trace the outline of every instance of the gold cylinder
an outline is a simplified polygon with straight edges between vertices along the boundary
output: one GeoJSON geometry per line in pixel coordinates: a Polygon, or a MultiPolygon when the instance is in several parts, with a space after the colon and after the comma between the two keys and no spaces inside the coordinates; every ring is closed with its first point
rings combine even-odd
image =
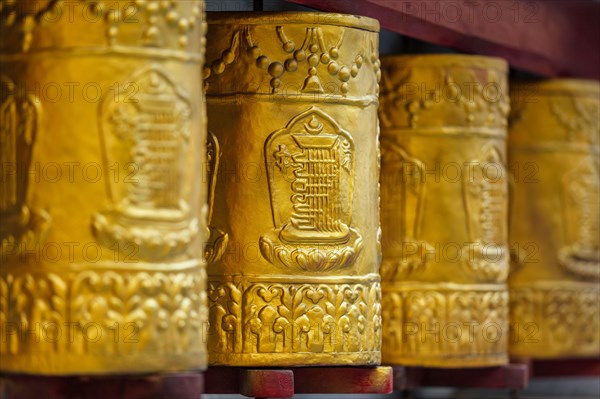
{"type": "Polygon", "coordinates": [[[505,282],[509,261],[507,238],[508,185],[505,165],[506,147],[506,119],[508,110],[507,83],[507,64],[500,59],[459,55],[386,56],[382,60],[382,90],[380,111],[382,159],[381,199],[383,243],[383,259],[381,269],[383,296],[383,361],[387,363],[441,367],[482,366],[502,364],[507,361],[508,323],[508,295],[505,282]]]}
{"type": "Polygon", "coordinates": [[[1,1],[0,40],[1,97],[0,106],[2,180],[0,188],[2,263],[0,274],[1,372],[56,375],[141,373],[199,369],[207,362],[202,330],[207,318],[204,264],[200,247],[205,238],[205,184],[200,184],[206,132],[201,72],[203,56],[203,2],[121,1],[1,1]]]}
{"type": "Polygon", "coordinates": [[[378,272],[378,124],[377,120],[379,63],[378,56],[378,22],[372,19],[345,15],[313,13],[233,13],[208,15],[207,63],[204,71],[209,119],[209,168],[210,173],[209,218],[212,236],[208,246],[210,331],[208,344],[210,364],[244,366],[290,366],[295,365],[378,364],[380,360],[380,286],[378,272]]]}
{"type": "Polygon", "coordinates": [[[511,214],[510,233],[513,252],[511,276],[509,280],[511,301],[511,335],[510,350],[512,355],[538,358],[595,357],[600,356],[600,239],[599,192],[600,132],[599,127],[600,83],[596,81],[559,79],[528,83],[511,84],[511,98],[514,104],[511,113],[509,133],[509,163],[515,184],[511,214]]]}

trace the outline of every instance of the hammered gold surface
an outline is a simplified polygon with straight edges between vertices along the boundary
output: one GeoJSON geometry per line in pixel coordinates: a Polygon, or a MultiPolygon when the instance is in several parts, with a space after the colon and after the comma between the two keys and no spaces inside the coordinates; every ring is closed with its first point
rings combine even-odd
{"type": "Polygon", "coordinates": [[[379,63],[378,56],[378,22],[367,18],[324,13],[267,13],[237,14],[220,13],[208,16],[207,61],[204,71],[209,117],[209,220],[211,239],[207,247],[210,305],[209,360],[212,365],[256,366],[353,365],[378,364],[380,360],[381,319],[378,236],[378,124],[377,119],[379,63]]]}
{"type": "Polygon", "coordinates": [[[541,358],[600,356],[600,230],[600,199],[599,192],[600,132],[599,128],[600,84],[596,81],[570,80],[564,79],[528,83],[520,82],[510,86],[513,103],[509,133],[509,162],[515,183],[510,228],[511,241],[514,249],[510,282],[512,332],[510,350],[512,355],[541,358]]]}
{"type": "Polygon", "coordinates": [[[502,60],[483,57],[453,55],[386,56],[382,60],[382,90],[380,111],[382,162],[381,194],[383,259],[381,269],[383,296],[383,362],[393,364],[445,367],[470,367],[502,364],[507,361],[508,326],[508,295],[505,282],[509,266],[507,231],[508,191],[506,167],[506,120],[508,111],[507,66],[502,60]]]}
{"type": "Polygon", "coordinates": [[[200,72],[203,58],[203,1],[16,1],[2,0],[0,4],[0,157],[3,177],[0,183],[0,235],[2,254],[0,273],[0,371],[34,374],[105,374],[161,372],[204,368],[207,361],[202,333],[206,323],[205,264],[201,259],[201,242],[205,241],[205,188],[201,176],[206,136],[200,72]]]}

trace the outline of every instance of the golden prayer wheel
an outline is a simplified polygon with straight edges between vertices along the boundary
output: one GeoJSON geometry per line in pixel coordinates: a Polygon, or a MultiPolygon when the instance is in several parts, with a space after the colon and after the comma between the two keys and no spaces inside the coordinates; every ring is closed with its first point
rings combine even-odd
{"type": "Polygon", "coordinates": [[[380,113],[382,162],[381,197],[383,259],[381,269],[383,296],[383,361],[387,363],[441,367],[470,367],[502,364],[507,361],[508,324],[508,295],[505,282],[509,267],[507,232],[508,191],[505,163],[507,114],[509,110],[507,92],[507,64],[500,59],[459,55],[386,56],[382,60],[382,89],[380,113]]]}
{"type": "Polygon", "coordinates": [[[511,88],[512,107],[509,134],[509,165],[514,178],[514,200],[511,208],[510,233],[513,252],[510,285],[512,330],[510,348],[512,355],[540,358],[581,357],[596,357],[600,355],[600,232],[600,197],[599,192],[600,132],[599,127],[600,83],[596,81],[559,79],[528,83],[515,83],[511,88]]]}
{"type": "Polygon", "coordinates": [[[208,345],[210,364],[240,366],[349,365],[379,364],[380,360],[381,319],[378,238],[378,125],[377,118],[379,63],[378,56],[378,22],[372,19],[345,15],[313,13],[219,13],[208,16],[207,61],[204,71],[209,118],[209,220],[211,238],[207,246],[210,326],[208,345]]]}
{"type": "Polygon", "coordinates": [[[205,27],[203,1],[0,1],[0,64],[1,76],[0,121],[1,164],[0,199],[2,266],[0,270],[0,372],[60,375],[142,373],[200,369],[207,364],[202,332],[207,320],[205,269],[201,248],[205,237],[206,184],[200,184],[206,134],[201,75],[205,27]]]}

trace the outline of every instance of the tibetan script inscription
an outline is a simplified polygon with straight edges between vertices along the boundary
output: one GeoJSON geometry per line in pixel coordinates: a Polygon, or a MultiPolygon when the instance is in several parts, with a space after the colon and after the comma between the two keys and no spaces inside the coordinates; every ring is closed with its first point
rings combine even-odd
{"type": "Polygon", "coordinates": [[[559,262],[565,269],[581,278],[600,278],[600,230],[599,226],[600,218],[599,212],[600,204],[599,166],[597,157],[589,156],[577,167],[566,175],[563,180],[564,194],[564,217],[566,226],[573,226],[576,231],[567,233],[567,240],[568,244],[559,250],[559,262]]]}
{"type": "Polygon", "coordinates": [[[342,268],[352,264],[360,252],[362,240],[357,230],[350,227],[350,223],[354,170],[353,154],[354,144],[351,135],[345,131],[329,116],[314,106],[291,120],[287,127],[270,135],[265,144],[265,158],[268,172],[275,232],[261,237],[261,252],[269,262],[287,267],[310,271],[321,271],[342,268]]]}
{"type": "Polygon", "coordinates": [[[493,145],[483,149],[480,158],[470,164],[474,165],[473,173],[466,173],[463,178],[465,214],[472,248],[464,252],[468,254],[466,264],[481,282],[500,282],[505,280],[508,275],[510,254],[506,244],[507,238],[506,223],[508,212],[508,196],[507,171],[504,165],[500,151],[493,145]]]}
{"type": "MultiPolygon", "coordinates": [[[[110,185],[109,192],[112,208],[95,215],[93,223],[94,231],[99,241],[109,246],[116,242],[123,243],[123,247],[133,242],[138,246],[140,256],[149,258],[170,256],[184,252],[198,231],[198,219],[191,216],[190,207],[184,196],[185,169],[186,160],[184,156],[189,141],[191,106],[187,97],[162,68],[150,67],[137,73],[130,79],[137,91],[130,101],[117,101],[111,96],[107,96],[101,107],[101,131],[104,159],[108,161],[107,168],[114,162],[129,166],[132,173],[131,178],[110,185]]],[[[127,93],[130,86],[121,89],[127,93]]]]}
{"type": "Polygon", "coordinates": [[[2,173],[0,180],[0,231],[1,255],[18,254],[32,245],[42,240],[50,222],[50,217],[45,211],[32,209],[26,204],[29,187],[29,171],[32,161],[40,114],[39,106],[40,102],[33,94],[20,95],[16,92],[14,82],[6,76],[1,76],[0,119],[0,169],[2,173]]]}
{"type": "Polygon", "coordinates": [[[209,227],[209,237],[208,241],[205,245],[204,252],[204,257],[209,264],[220,259],[226,249],[229,239],[228,234],[211,224],[214,207],[215,193],[220,160],[221,156],[221,152],[218,140],[216,136],[208,130],[207,141],[207,165],[206,176],[208,184],[208,198],[207,223],[209,227]]]}
{"type": "Polygon", "coordinates": [[[436,250],[425,241],[419,239],[423,214],[423,209],[426,196],[426,180],[425,176],[426,166],[421,160],[411,155],[403,148],[390,140],[382,140],[382,231],[386,238],[383,244],[385,254],[380,271],[383,280],[393,280],[406,278],[412,274],[425,269],[427,261],[426,254],[433,254],[436,250]]]}

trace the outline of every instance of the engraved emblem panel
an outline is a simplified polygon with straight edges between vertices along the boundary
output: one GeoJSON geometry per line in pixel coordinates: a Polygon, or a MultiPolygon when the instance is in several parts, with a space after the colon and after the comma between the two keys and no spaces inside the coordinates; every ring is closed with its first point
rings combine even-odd
{"type": "Polygon", "coordinates": [[[504,357],[508,343],[508,334],[502,334],[496,339],[486,339],[485,332],[491,324],[504,331],[508,331],[508,291],[467,290],[463,291],[441,288],[428,290],[412,289],[407,288],[383,292],[383,348],[384,362],[409,363],[419,358],[419,364],[424,361],[445,363],[456,359],[462,365],[466,358],[494,358],[500,356],[504,357]],[[448,334],[448,339],[439,339],[442,330],[455,334],[452,326],[470,326],[470,330],[464,327],[456,337],[448,334]]]}
{"type": "Polygon", "coordinates": [[[93,231],[100,242],[108,246],[118,243],[120,248],[133,244],[137,246],[141,257],[153,259],[182,254],[199,231],[198,220],[190,210],[186,185],[190,171],[186,169],[190,136],[191,110],[189,98],[175,83],[164,69],[157,67],[151,67],[142,70],[130,77],[117,93],[108,93],[100,105],[100,129],[103,157],[107,171],[114,166],[130,170],[129,175],[120,181],[109,180],[107,189],[111,206],[95,215],[93,219],[93,231]]]}
{"type": "Polygon", "coordinates": [[[426,193],[425,166],[421,160],[411,155],[403,148],[390,140],[382,139],[382,165],[381,184],[382,230],[386,239],[383,244],[385,253],[380,272],[383,280],[395,280],[399,278],[405,278],[414,273],[426,269],[426,254],[435,252],[433,247],[425,241],[419,239],[426,193]]]}
{"type": "Polygon", "coordinates": [[[565,175],[562,182],[563,186],[565,237],[567,244],[560,249],[558,257],[561,265],[568,271],[583,279],[600,277],[600,193],[600,179],[598,158],[591,155],[583,160],[577,167],[565,175]]]}
{"type": "Polygon", "coordinates": [[[500,150],[495,145],[489,145],[483,148],[478,159],[471,162],[472,168],[463,174],[463,186],[464,206],[468,232],[470,242],[462,253],[467,253],[466,266],[481,282],[501,282],[505,280],[509,271],[510,252],[507,244],[508,202],[508,172],[504,164],[500,150]]]}
{"type": "Polygon", "coordinates": [[[133,45],[149,47],[175,48],[184,51],[190,48],[190,39],[199,23],[203,19],[204,5],[202,0],[166,1],[155,0],[131,2],[103,2],[99,0],[75,0],[69,3],[56,0],[30,0],[24,1],[0,0],[0,27],[4,35],[11,36],[9,40],[3,41],[0,46],[18,49],[23,52],[29,51],[33,48],[46,45],[34,39],[37,31],[46,27],[49,23],[71,23],[82,18],[85,22],[101,24],[105,31],[105,39],[109,45],[133,45]]]}
{"type": "Polygon", "coordinates": [[[30,93],[24,94],[18,93],[12,80],[5,76],[0,76],[0,162],[2,173],[0,184],[0,237],[2,255],[18,254],[43,240],[51,221],[48,213],[43,210],[31,208],[27,203],[27,199],[31,184],[29,171],[32,163],[34,148],[39,128],[40,110],[40,100],[30,93]]]}
{"type": "Polygon", "coordinates": [[[600,348],[600,337],[597,332],[600,325],[600,292],[596,284],[592,282],[588,284],[578,283],[576,285],[564,284],[559,285],[553,282],[549,285],[545,284],[512,288],[510,294],[510,303],[512,335],[516,338],[511,341],[511,352],[519,356],[575,356],[596,356],[600,348]]]}
{"type": "Polygon", "coordinates": [[[223,281],[209,281],[208,290],[212,333],[209,338],[209,351],[213,357],[267,353],[273,354],[293,353],[378,352],[381,344],[381,288],[378,282],[324,284],[300,282],[288,283],[267,283],[242,278],[239,282],[223,281]]]}
{"type": "Polygon", "coordinates": [[[305,27],[304,36],[287,34],[284,26],[275,26],[275,33],[280,43],[284,57],[266,51],[261,45],[266,39],[253,26],[246,26],[232,34],[229,46],[218,53],[220,57],[204,65],[203,75],[207,89],[210,81],[216,81],[215,76],[221,75],[233,64],[237,62],[243,57],[249,57],[251,63],[260,69],[264,69],[271,77],[269,84],[272,93],[279,93],[283,86],[283,79],[289,74],[305,74],[299,92],[319,94],[329,92],[346,96],[351,90],[350,83],[358,77],[365,64],[370,63],[374,76],[378,82],[381,76],[378,48],[372,38],[372,32],[364,32],[361,39],[348,45],[341,46],[346,42],[344,36],[346,29],[338,32],[325,31],[320,27],[305,27]]]}
{"type": "Polygon", "coordinates": [[[229,236],[221,229],[212,225],[212,216],[214,208],[215,192],[221,154],[219,143],[217,138],[212,132],[208,131],[206,155],[207,156],[206,171],[206,177],[208,185],[208,196],[207,223],[209,227],[209,238],[204,249],[204,257],[209,264],[219,260],[223,255],[229,240],[229,236]]]}
{"type": "Polygon", "coordinates": [[[260,246],[263,257],[270,262],[284,267],[309,271],[323,271],[347,267],[353,264],[362,247],[362,239],[358,231],[350,226],[354,172],[354,143],[351,135],[340,127],[335,120],[316,107],[312,107],[291,120],[285,128],[271,134],[265,144],[265,158],[268,174],[274,225],[275,229],[261,237],[260,246]]]}
{"type": "Polygon", "coordinates": [[[104,354],[108,356],[148,356],[153,353],[181,355],[190,352],[199,353],[204,350],[201,335],[202,328],[207,319],[205,286],[206,276],[204,271],[184,272],[147,271],[123,273],[113,270],[84,270],[65,275],[23,272],[0,274],[0,323],[12,326],[12,331],[6,328],[0,329],[0,356],[8,356],[31,357],[38,360],[41,355],[48,356],[47,363],[60,362],[66,357],[104,354]],[[60,326],[73,326],[69,334],[59,334],[52,340],[21,339],[25,330],[49,324],[60,326]],[[88,324],[95,324],[106,332],[92,341],[86,338],[84,327],[88,324]],[[126,327],[123,339],[117,340],[108,331],[118,325],[126,327]]]}
{"type": "Polygon", "coordinates": [[[598,132],[600,128],[600,110],[598,106],[597,99],[592,99],[570,97],[560,99],[556,98],[550,103],[550,109],[556,121],[564,130],[566,134],[566,139],[570,142],[583,142],[594,146],[598,146],[600,138],[598,132]]]}

